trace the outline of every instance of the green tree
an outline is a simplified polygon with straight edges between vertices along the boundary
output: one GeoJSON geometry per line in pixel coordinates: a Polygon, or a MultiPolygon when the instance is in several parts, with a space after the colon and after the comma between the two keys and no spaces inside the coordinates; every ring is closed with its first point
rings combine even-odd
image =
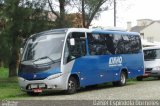
{"type": "Polygon", "coordinates": [[[89,27],[91,23],[94,18],[98,18],[100,15],[100,13],[107,10],[110,5],[111,7],[111,5],[113,1],[114,0],[79,0],[83,3],[81,3],[82,8],[81,6],[83,24],[84,27],[87,28],[89,27]]]}
{"type": "Polygon", "coordinates": [[[56,20],[55,24],[56,28],[62,28],[69,27],[73,26],[71,25],[71,21],[67,19],[69,18],[66,17],[67,14],[66,9],[67,5],[71,4],[70,3],[70,0],[47,0],[49,5],[49,7],[52,13],[56,16],[56,20]],[[56,5],[57,3],[58,5],[59,6],[56,5]]]}
{"type": "Polygon", "coordinates": [[[57,25],[58,23],[59,27],[66,27],[67,24],[66,23],[71,20],[66,20],[67,18],[65,17],[68,13],[67,9],[70,8],[70,10],[74,13],[78,13],[82,15],[82,21],[83,27],[88,28],[90,25],[93,19],[99,17],[101,12],[107,10],[109,6],[113,3],[113,0],[48,0],[49,6],[53,14],[55,14],[57,18],[56,21],[57,19],[57,25]],[[58,6],[55,4],[59,4],[58,6]],[[55,9],[58,8],[60,9],[55,9]],[[55,11],[56,10],[58,11],[55,11]]]}
{"type": "Polygon", "coordinates": [[[5,27],[1,35],[3,39],[2,45],[1,48],[5,48],[4,53],[4,57],[8,59],[9,75],[9,77],[16,76],[17,74],[17,70],[19,59],[19,49],[22,43],[23,39],[28,38],[32,32],[33,33],[34,33],[48,29],[49,29],[48,24],[48,12],[45,10],[44,9],[46,6],[46,0],[4,0],[3,4],[5,9],[4,8],[3,14],[3,18],[4,16],[6,21],[5,23],[5,27]]]}
{"type": "Polygon", "coordinates": [[[78,12],[82,14],[82,21],[83,27],[87,28],[89,27],[91,23],[94,18],[98,18],[99,17],[101,12],[108,10],[108,9],[111,5],[113,2],[113,0],[71,0],[73,5],[74,4],[75,4],[78,11],[78,12]]]}
{"type": "Polygon", "coordinates": [[[0,0],[0,67],[2,67],[4,62],[3,60],[2,47],[2,42],[3,42],[2,38],[1,34],[2,36],[3,24],[3,19],[2,14],[4,9],[2,3],[2,1],[0,0]]]}

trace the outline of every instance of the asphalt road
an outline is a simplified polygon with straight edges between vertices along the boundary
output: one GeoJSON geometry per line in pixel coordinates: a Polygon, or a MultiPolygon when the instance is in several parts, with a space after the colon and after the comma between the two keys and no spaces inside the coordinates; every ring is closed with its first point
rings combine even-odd
{"type": "Polygon", "coordinates": [[[25,98],[25,100],[160,100],[160,80],[155,79],[151,79],[153,80],[142,81],[134,83],[129,82],[126,86],[120,87],[114,87],[110,84],[111,85],[104,85],[96,87],[87,88],[83,88],[75,94],[69,95],[67,95],[63,93],[53,93],[37,96],[39,97],[33,97],[25,98]]]}

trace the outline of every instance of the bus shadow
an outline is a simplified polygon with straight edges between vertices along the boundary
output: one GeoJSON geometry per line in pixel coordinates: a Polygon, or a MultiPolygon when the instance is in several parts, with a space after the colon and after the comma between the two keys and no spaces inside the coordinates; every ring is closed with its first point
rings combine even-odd
{"type": "Polygon", "coordinates": [[[132,82],[127,82],[127,84],[125,86],[116,86],[111,83],[107,83],[96,85],[89,86],[82,88],[77,92],[79,93],[84,92],[97,90],[108,89],[118,88],[119,87],[119,88],[122,87],[133,85],[137,82],[131,83],[132,82]]]}
{"type": "MultiPolygon", "coordinates": [[[[122,86],[115,86],[111,83],[105,83],[103,84],[93,85],[80,88],[77,92],[76,94],[84,92],[92,91],[106,89],[110,89],[120,87],[122,86]]],[[[159,81],[159,79],[158,78],[148,77],[150,78],[145,78],[141,81],[137,81],[136,79],[132,79],[128,80],[126,85],[124,86],[121,87],[130,86],[137,84],[141,82],[141,83],[149,81],[159,81]]],[[[69,95],[64,91],[55,91],[57,92],[54,91],[52,92],[46,92],[39,95],[40,97],[45,96],[54,96],[69,95]]]]}
{"type": "Polygon", "coordinates": [[[160,78],[154,77],[149,77],[147,78],[143,78],[142,82],[143,81],[160,81],[160,78]]]}
{"type": "Polygon", "coordinates": [[[66,95],[65,91],[51,91],[49,92],[45,92],[37,96],[43,97],[44,96],[57,96],[66,95]]]}
{"type": "MultiPolygon", "coordinates": [[[[105,83],[103,84],[93,85],[80,88],[77,92],[76,94],[84,92],[92,91],[106,89],[111,89],[117,87],[122,87],[120,86],[113,86],[113,84],[111,83],[105,83]]],[[[56,96],[69,95],[64,91],[60,91],[54,92],[56,91],[52,92],[46,92],[39,95],[40,96],[56,96]]],[[[135,84],[133,83],[127,83],[126,86],[129,86],[135,84]]]]}
{"type": "MultiPolygon", "coordinates": [[[[78,90],[76,94],[84,92],[98,90],[104,89],[108,88],[106,89],[111,88],[115,87],[110,83],[103,83],[105,84],[94,85],[83,87],[78,90]]],[[[46,92],[42,93],[39,95],[37,95],[41,97],[46,96],[57,96],[68,95],[70,94],[68,94],[64,91],[55,91],[57,92],[53,91],[53,93],[51,90],[50,92],[46,92]]]]}
{"type": "Polygon", "coordinates": [[[105,88],[109,89],[114,87],[116,87],[111,84],[105,83],[104,84],[94,85],[84,87],[80,89],[77,93],[87,92],[90,91],[98,90],[107,89],[105,88]]]}

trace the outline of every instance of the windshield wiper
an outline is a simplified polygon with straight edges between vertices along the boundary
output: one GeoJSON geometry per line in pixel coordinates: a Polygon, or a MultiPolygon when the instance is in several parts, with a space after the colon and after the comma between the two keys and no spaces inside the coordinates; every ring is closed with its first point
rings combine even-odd
{"type": "Polygon", "coordinates": [[[45,57],[41,57],[34,60],[23,60],[20,62],[28,61],[32,61],[33,62],[43,59],[49,58],[51,61],[52,59],[47,56],[43,56],[45,57]]]}
{"type": "Polygon", "coordinates": [[[48,59],[46,58],[50,59],[53,63],[55,63],[60,61],[60,59],[54,60],[49,57],[50,56],[43,56],[45,57],[41,57],[33,61],[34,62],[44,59],[48,59]]]}

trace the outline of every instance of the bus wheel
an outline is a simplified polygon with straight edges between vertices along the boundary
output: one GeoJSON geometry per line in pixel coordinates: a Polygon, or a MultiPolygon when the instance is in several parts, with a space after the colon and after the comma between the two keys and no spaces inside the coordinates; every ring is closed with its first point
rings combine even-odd
{"type": "Polygon", "coordinates": [[[122,71],[120,75],[120,81],[113,82],[113,85],[116,86],[122,86],[126,85],[126,81],[127,77],[126,78],[126,73],[122,71]]]}
{"type": "Polygon", "coordinates": [[[126,73],[123,71],[122,70],[120,77],[120,81],[118,81],[118,85],[120,86],[124,86],[126,83],[126,73]]]}
{"type": "Polygon", "coordinates": [[[136,77],[137,82],[138,81],[142,81],[144,79],[141,77],[136,77]]]}
{"type": "Polygon", "coordinates": [[[77,81],[74,77],[70,77],[68,83],[67,95],[68,94],[72,94],[76,93],[77,89],[77,85],[78,87],[77,82],[77,81]]]}
{"type": "Polygon", "coordinates": [[[39,94],[40,93],[28,92],[26,93],[30,96],[38,96],[39,94]]]}

